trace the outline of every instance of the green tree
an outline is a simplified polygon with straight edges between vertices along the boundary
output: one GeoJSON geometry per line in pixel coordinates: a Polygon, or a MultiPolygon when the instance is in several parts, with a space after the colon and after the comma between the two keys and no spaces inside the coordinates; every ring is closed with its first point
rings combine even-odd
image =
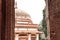
{"type": "MultiPolygon", "coordinates": [[[[43,19],[41,23],[39,24],[38,31],[40,31],[44,32],[46,38],[47,36],[47,27],[46,20],[45,9],[43,11],[43,19]]],[[[41,37],[39,37],[39,40],[44,40],[46,39],[41,39],[41,37]]]]}
{"type": "Polygon", "coordinates": [[[43,31],[45,35],[46,38],[47,36],[47,28],[46,19],[45,8],[43,11],[43,18],[42,23],[43,31]]]}

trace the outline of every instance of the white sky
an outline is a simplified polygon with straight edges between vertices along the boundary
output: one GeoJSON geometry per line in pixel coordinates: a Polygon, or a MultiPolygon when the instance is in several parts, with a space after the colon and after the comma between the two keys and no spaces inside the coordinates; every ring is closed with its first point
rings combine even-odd
{"type": "Polygon", "coordinates": [[[39,23],[41,22],[43,18],[43,14],[42,10],[44,9],[45,5],[45,1],[43,0],[14,0],[17,1],[17,5],[18,9],[24,10],[26,12],[30,15],[33,22],[34,23],[40,24],[39,23]]]}

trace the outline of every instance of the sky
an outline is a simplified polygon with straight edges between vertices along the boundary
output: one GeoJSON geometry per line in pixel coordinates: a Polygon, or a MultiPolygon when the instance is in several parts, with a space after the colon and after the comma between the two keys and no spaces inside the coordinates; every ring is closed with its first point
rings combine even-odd
{"type": "Polygon", "coordinates": [[[17,1],[17,5],[18,9],[24,10],[26,12],[31,16],[31,20],[34,21],[32,22],[38,24],[42,21],[43,17],[43,10],[45,7],[45,1],[43,0],[14,0],[17,1]]]}

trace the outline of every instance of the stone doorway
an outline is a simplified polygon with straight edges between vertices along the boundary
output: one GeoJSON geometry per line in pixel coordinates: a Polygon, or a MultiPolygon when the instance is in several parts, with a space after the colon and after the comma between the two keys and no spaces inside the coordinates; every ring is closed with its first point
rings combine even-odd
{"type": "MultiPolygon", "coordinates": [[[[60,29],[59,29],[60,28],[60,15],[59,15],[60,14],[60,11],[59,11],[60,10],[60,5],[59,5],[60,4],[60,0],[50,0],[47,3],[50,5],[47,5],[49,10],[48,10],[49,15],[48,16],[50,16],[47,19],[49,19],[49,22],[50,22],[49,26],[51,27],[50,32],[49,32],[51,34],[50,36],[51,36],[51,39],[50,40],[60,40],[60,35],[59,34],[60,34],[60,29]],[[54,8],[54,9],[53,8],[54,8]],[[56,14],[56,15],[55,14],[56,14]],[[54,15],[55,15],[55,16],[54,15]],[[59,17],[58,16],[59,16],[59,17]],[[52,24],[53,23],[53,24],[52,24]],[[54,30],[53,30],[54,29],[54,30]]],[[[12,25],[8,25],[11,24],[11,21],[13,24],[14,22],[12,22],[13,19],[14,19],[14,16],[13,15],[14,15],[14,12],[10,11],[13,10],[14,6],[13,6],[14,1],[13,0],[5,0],[7,2],[3,3],[4,4],[4,12],[6,12],[7,13],[6,16],[7,16],[7,18],[9,18],[10,20],[11,16],[13,16],[12,20],[9,21],[9,22],[7,21],[8,19],[6,19],[6,22],[5,23],[7,23],[7,24],[3,24],[0,22],[0,24],[4,25],[4,27],[0,25],[0,28],[2,28],[2,29],[0,29],[0,38],[1,40],[15,40],[13,39],[14,38],[14,36],[12,36],[14,33],[13,33],[13,30],[11,31],[11,29],[14,29],[14,27],[11,27],[12,25]],[[13,15],[11,15],[11,12],[13,15]],[[3,29],[6,29],[5,31],[3,29]],[[5,33],[7,34],[5,35],[5,33]],[[5,4],[6,3],[6,5],[5,4]],[[8,10],[8,9],[10,9],[8,10]],[[5,26],[5,25],[7,25],[5,26]],[[5,9],[6,8],[6,9],[5,9]],[[10,14],[10,15],[9,15],[10,14]],[[8,30],[8,31],[7,31],[8,30]],[[11,33],[12,32],[12,33],[11,33]],[[8,34],[8,35],[7,35],[8,34]],[[12,35],[11,35],[12,34],[12,35]]],[[[0,14],[4,15],[4,14],[2,14],[3,12],[2,12],[3,8],[2,8],[3,6],[2,6],[2,3],[4,1],[0,0],[0,5],[1,5],[0,7],[0,14]],[[2,7],[1,6],[2,6],[2,7]]],[[[4,17],[2,16],[1,18],[3,17],[4,18],[5,16],[4,17]]],[[[0,21],[3,19],[0,19],[0,21]]],[[[4,22],[2,21],[4,23],[4,22]]]]}

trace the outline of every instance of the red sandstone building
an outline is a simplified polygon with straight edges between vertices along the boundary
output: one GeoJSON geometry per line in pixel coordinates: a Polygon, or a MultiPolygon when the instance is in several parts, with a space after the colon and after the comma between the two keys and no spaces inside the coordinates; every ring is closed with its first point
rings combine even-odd
{"type": "Polygon", "coordinates": [[[16,13],[15,20],[15,40],[39,40],[39,35],[40,33],[37,28],[38,28],[38,24],[33,24],[33,21],[32,23],[31,19],[30,15],[29,15],[26,13],[20,10],[17,10],[16,8],[15,13],[16,13]]]}
{"type": "Polygon", "coordinates": [[[39,34],[40,34],[42,33],[38,31],[38,24],[33,24],[32,20],[31,19],[30,15],[23,11],[18,9],[15,9],[15,40],[39,40],[39,34]]]}

